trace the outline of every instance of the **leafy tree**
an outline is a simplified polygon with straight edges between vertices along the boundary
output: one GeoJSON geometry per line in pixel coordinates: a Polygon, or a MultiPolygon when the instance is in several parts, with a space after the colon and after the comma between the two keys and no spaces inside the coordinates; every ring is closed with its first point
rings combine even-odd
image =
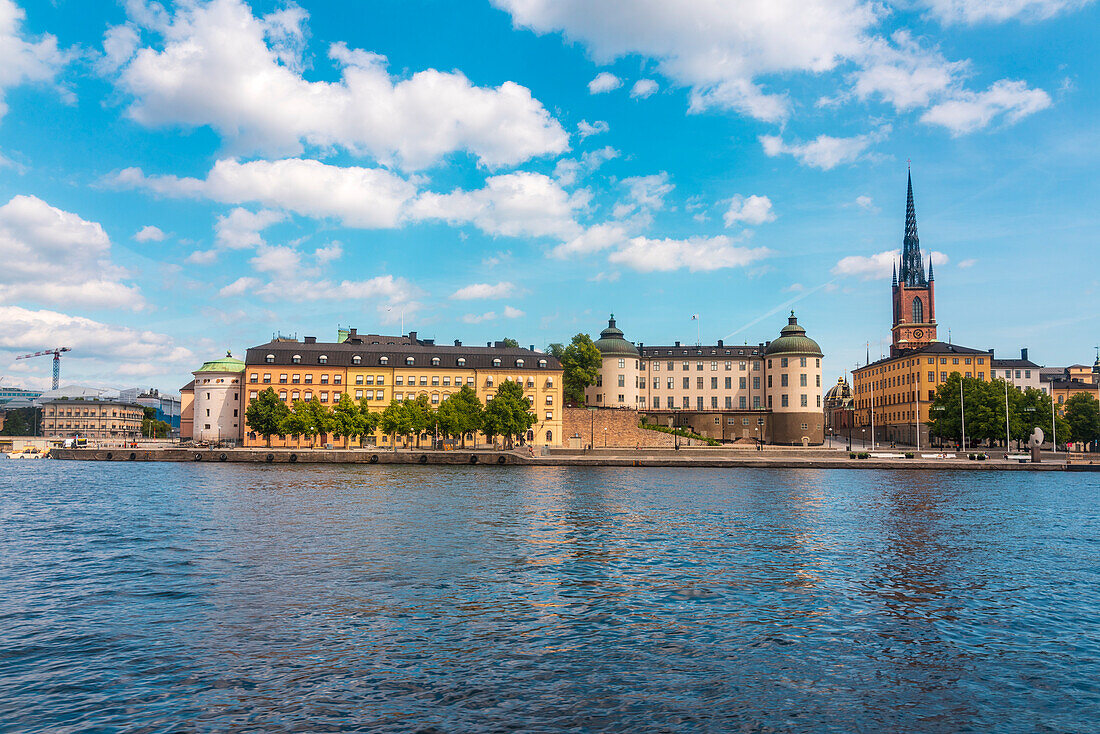
{"type": "MultiPolygon", "coordinates": [[[[1010,388],[1011,437],[1017,441],[1017,448],[1030,437],[1036,426],[1043,430],[1046,440],[1053,440],[1052,431],[1052,408],[1050,396],[1037,388],[1029,388],[1022,392],[1010,388]]],[[[1069,425],[1060,414],[1056,419],[1057,436],[1062,443],[1070,433],[1069,425]]]]}
{"type": "Polygon", "coordinates": [[[1100,440],[1100,401],[1085,393],[1077,393],[1068,398],[1064,405],[1064,415],[1069,427],[1069,436],[1075,442],[1091,444],[1100,440]]]}
{"type": "Polygon", "coordinates": [[[165,421],[154,419],[144,418],[142,424],[142,436],[148,438],[167,438],[171,429],[171,425],[165,421]]]}
{"type": "Polygon", "coordinates": [[[602,363],[601,354],[588,334],[580,333],[573,337],[569,345],[565,347],[560,358],[563,366],[563,387],[565,402],[580,404],[584,402],[584,392],[587,387],[596,383],[602,363]]]}
{"type": "Polygon", "coordinates": [[[349,439],[353,437],[362,435],[364,431],[364,417],[359,408],[349,395],[346,391],[332,410],[332,432],[334,436],[349,439]]]}
{"type": "Polygon", "coordinates": [[[463,385],[461,389],[444,400],[436,414],[441,431],[448,435],[459,435],[461,439],[461,444],[464,449],[466,433],[474,433],[481,430],[483,407],[475,391],[467,385],[463,385]]]}
{"type": "MultiPolygon", "coordinates": [[[[959,373],[953,373],[937,390],[930,408],[929,428],[931,436],[960,441],[962,426],[962,411],[960,405],[960,382],[965,406],[965,430],[968,445],[976,445],[984,441],[992,445],[1004,441],[1006,432],[1006,383],[1002,380],[983,381],[975,378],[960,377],[959,373]]],[[[1030,389],[1024,392],[1008,384],[1007,391],[1009,437],[1021,441],[1026,440],[1036,426],[1042,427],[1045,434],[1050,432],[1051,411],[1049,398],[1039,390],[1030,389]]],[[[1060,439],[1068,434],[1068,424],[1058,417],[1057,431],[1060,439]]]]}
{"type": "Polygon", "coordinates": [[[396,451],[396,437],[400,435],[404,436],[410,433],[408,417],[408,411],[404,410],[402,402],[393,398],[380,417],[379,426],[386,434],[390,435],[394,451],[396,451]]]}
{"type": "Polygon", "coordinates": [[[556,359],[561,360],[564,355],[566,347],[561,343],[552,343],[547,346],[547,352],[556,359]]]}
{"type": "Polygon", "coordinates": [[[318,435],[331,432],[334,420],[331,412],[318,401],[317,397],[309,401],[295,401],[293,409],[283,424],[282,433],[297,436],[303,436],[311,440],[318,435]]]}
{"type": "Polygon", "coordinates": [[[382,413],[372,410],[372,404],[364,399],[360,399],[359,407],[360,417],[360,426],[361,430],[359,436],[361,445],[366,436],[372,436],[378,429],[382,413]]]}
{"type": "Polygon", "coordinates": [[[30,431],[28,421],[21,410],[7,412],[5,418],[3,428],[0,432],[0,435],[11,436],[22,436],[29,435],[30,431]]]}
{"type": "Polygon", "coordinates": [[[502,341],[504,347],[511,348],[518,348],[519,344],[517,340],[510,338],[505,337],[502,341]]]}
{"type": "Polygon", "coordinates": [[[412,401],[405,401],[404,408],[408,417],[408,426],[410,430],[416,436],[416,448],[420,448],[421,435],[435,427],[435,413],[430,403],[427,395],[422,394],[412,401]]]}
{"type": "Polygon", "coordinates": [[[530,412],[530,405],[523,394],[523,388],[519,383],[506,379],[500,386],[495,396],[485,406],[482,430],[491,438],[499,435],[505,437],[509,449],[514,446],[513,439],[518,437],[522,440],[523,435],[537,422],[537,418],[530,412]]]}
{"type": "Polygon", "coordinates": [[[264,437],[269,448],[271,444],[271,436],[276,435],[288,435],[283,429],[284,424],[291,412],[289,407],[279,398],[274,389],[270,387],[260,393],[256,400],[251,401],[245,411],[245,416],[249,429],[264,437]]]}

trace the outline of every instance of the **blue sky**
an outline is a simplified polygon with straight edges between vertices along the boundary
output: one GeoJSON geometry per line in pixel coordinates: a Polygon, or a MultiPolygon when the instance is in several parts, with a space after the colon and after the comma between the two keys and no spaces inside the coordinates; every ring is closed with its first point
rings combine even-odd
{"type": "Polygon", "coordinates": [[[922,251],[935,254],[940,338],[1009,355],[1026,345],[1033,359],[1049,366],[1089,360],[1100,333],[1095,245],[1100,141],[1094,38],[1100,28],[1100,6],[1090,0],[753,1],[744,3],[567,0],[403,1],[284,3],[227,1],[165,3],[0,0],[0,299],[0,385],[48,386],[50,360],[13,361],[21,353],[64,345],[63,382],[178,389],[203,360],[265,341],[275,332],[333,338],[339,325],[478,343],[507,336],[541,347],[583,331],[596,335],[612,310],[630,339],[651,343],[695,340],[697,313],[703,341],[758,342],[775,337],[791,307],[824,349],[829,382],[889,337],[889,264],[903,234],[906,161],[911,159],[922,251]]]}

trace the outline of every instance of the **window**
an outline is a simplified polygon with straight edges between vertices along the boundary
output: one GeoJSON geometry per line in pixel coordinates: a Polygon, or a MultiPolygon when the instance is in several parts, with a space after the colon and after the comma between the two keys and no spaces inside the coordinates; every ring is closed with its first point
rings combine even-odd
{"type": "Polygon", "coordinates": [[[712,361],[711,364],[711,371],[717,371],[718,369],[718,364],[716,361],[712,361]]]}
{"type": "Polygon", "coordinates": [[[701,371],[704,369],[703,362],[699,361],[701,362],[696,362],[696,369],[697,371],[701,371]]]}
{"type": "Polygon", "coordinates": [[[816,387],[821,387],[821,374],[816,374],[815,379],[816,387]]]}
{"type": "MultiPolygon", "coordinates": [[[[376,385],[385,385],[385,375],[378,375],[376,381],[376,385]]],[[[368,375],[367,384],[371,384],[370,380],[368,375]]]]}
{"type": "Polygon", "coordinates": [[[381,356],[379,359],[379,364],[384,365],[388,364],[388,356],[381,356]]]}
{"type": "Polygon", "coordinates": [[[258,374],[254,373],[253,372],[250,376],[250,382],[255,384],[258,380],[258,374]]]}
{"type": "Polygon", "coordinates": [[[328,384],[329,382],[329,375],[327,374],[322,374],[320,377],[320,383],[323,384],[328,384]]]}
{"type": "Polygon", "coordinates": [[[725,408],[728,409],[732,409],[732,397],[730,396],[726,396],[725,399],[725,408]]]}
{"type": "Polygon", "coordinates": [[[318,363],[321,364],[327,364],[328,359],[327,355],[326,355],[321,354],[318,358],[318,363]]]}
{"type": "Polygon", "coordinates": [[[280,384],[285,384],[288,382],[288,378],[287,374],[280,374],[279,381],[280,384]]]}
{"type": "Polygon", "coordinates": [[[728,361],[724,363],[724,367],[725,371],[731,371],[732,369],[732,362],[728,361]]]}
{"type": "Polygon", "coordinates": [[[355,393],[355,398],[356,400],[363,399],[364,397],[364,391],[362,390],[356,390],[355,393]]]}
{"type": "Polygon", "coordinates": [[[807,375],[803,373],[804,374],[800,374],[800,386],[802,387],[806,387],[808,383],[807,382],[807,375]]]}
{"type": "Polygon", "coordinates": [[[619,403],[623,403],[624,401],[624,395],[622,394],[618,394],[618,401],[619,403]]]}
{"type": "Polygon", "coordinates": [[[269,363],[274,363],[276,357],[272,354],[268,354],[265,358],[265,362],[271,364],[269,363]]]}
{"type": "Polygon", "coordinates": [[[380,390],[377,390],[375,394],[377,400],[383,400],[384,398],[384,391],[380,390]]]}
{"type": "MultiPolygon", "coordinates": [[[[425,386],[428,384],[427,377],[426,375],[422,375],[421,377],[420,375],[420,385],[425,386]]],[[[411,381],[410,384],[412,384],[411,381]]]]}
{"type": "Polygon", "coordinates": [[[618,362],[618,366],[620,369],[625,368],[625,359],[619,359],[618,362]]]}
{"type": "Polygon", "coordinates": [[[433,405],[437,405],[440,401],[440,397],[439,393],[432,393],[431,398],[431,402],[433,405]]]}
{"type": "Polygon", "coordinates": [[[725,389],[732,389],[732,378],[727,376],[725,379],[724,384],[725,389]]]}
{"type": "Polygon", "coordinates": [[[352,358],[352,363],[353,365],[357,365],[361,364],[362,359],[360,355],[354,355],[352,358]]]}
{"type": "Polygon", "coordinates": [[[739,408],[744,410],[747,406],[746,405],[746,397],[744,396],[740,396],[739,399],[739,408]]]}
{"type": "Polygon", "coordinates": [[[411,356],[407,356],[405,360],[405,364],[408,365],[414,365],[415,363],[415,358],[411,356]]]}
{"type": "Polygon", "coordinates": [[[625,385],[625,376],[621,374],[620,373],[617,377],[619,387],[624,387],[625,385]]]}
{"type": "Polygon", "coordinates": [[[800,366],[804,368],[805,367],[807,366],[807,361],[806,357],[801,357],[800,360],[800,366]]]}
{"type": "Polygon", "coordinates": [[[808,398],[807,394],[802,393],[800,397],[800,407],[808,407],[808,398]]]}
{"type": "Polygon", "coordinates": [[[440,358],[438,357],[432,357],[431,360],[431,365],[434,366],[439,366],[440,364],[440,358]]]}
{"type": "Polygon", "coordinates": [[[660,397],[655,396],[653,399],[653,407],[656,409],[660,407],[660,397]]]}
{"type": "Polygon", "coordinates": [[[674,369],[674,362],[670,361],[667,362],[667,367],[668,371],[673,371],[674,369]]]}
{"type": "Polygon", "coordinates": [[[667,381],[667,389],[669,389],[670,390],[674,388],[674,378],[668,376],[667,381]]]}
{"type": "MultiPolygon", "coordinates": [[[[784,407],[788,407],[788,395],[784,393],[781,397],[781,406],[784,407]]],[[[771,398],[771,396],[770,395],[769,398],[769,402],[771,398]]]]}
{"type": "Polygon", "coordinates": [[[359,374],[361,375],[356,375],[355,385],[363,385],[364,383],[364,375],[359,374]]]}
{"type": "Polygon", "coordinates": [[[682,371],[689,371],[690,367],[690,366],[689,362],[684,361],[681,365],[682,371]]]}
{"type": "Polygon", "coordinates": [[[553,420],[553,412],[551,411],[546,411],[545,414],[545,419],[548,420],[553,420]]]}
{"type": "Polygon", "coordinates": [[[683,396],[682,399],[682,408],[687,410],[690,406],[689,398],[687,396],[683,396]]]}
{"type": "Polygon", "coordinates": [[[660,371],[660,363],[656,361],[652,363],[652,370],[655,371],[660,371]]]}
{"type": "Polygon", "coordinates": [[[690,379],[691,378],[686,377],[682,378],[683,388],[684,389],[690,389],[690,379]]]}
{"type": "Polygon", "coordinates": [[[314,394],[310,391],[306,391],[304,395],[304,400],[308,401],[312,400],[314,394]]]}
{"type": "Polygon", "coordinates": [[[404,384],[403,383],[403,376],[399,375],[395,376],[395,382],[394,384],[399,386],[404,384]]]}
{"type": "Polygon", "coordinates": [[[464,367],[466,363],[466,359],[464,357],[460,357],[456,360],[457,366],[461,367],[464,367]]]}
{"type": "Polygon", "coordinates": [[[703,400],[704,400],[702,396],[697,396],[696,401],[696,409],[699,410],[703,410],[704,406],[703,405],[703,400]]]}
{"type": "Polygon", "coordinates": [[[297,400],[301,397],[299,391],[293,391],[291,394],[291,399],[293,400],[297,400]]]}
{"type": "Polygon", "coordinates": [[[758,376],[754,376],[753,379],[753,389],[755,390],[759,390],[760,388],[760,377],[758,376]]]}
{"type": "Polygon", "coordinates": [[[808,428],[808,424],[804,423],[801,424],[801,429],[803,430],[807,430],[808,428]]]}
{"type": "Polygon", "coordinates": [[[914,297],[912,304],[912,318],[914,323],[924,323],[923,308],[923,303],[920,297],[914,297]]]}
{"type": "Polygon", "coordinates": [[[820,395],[817,395],[816,398],[817,407],[819,407],[820,408],[822,404],[820,395]]]}
{"type": "Polygon", "coordinates": [[[446,386],[450,386],[451,382],[450,383],[451,379],[450,376],[444,376],[443,379],[443,385],[446,386]]]}
{"type": "Polygon", "coordinates": [[[440,382],[440,377],[436,375],[432,375],[431,382],[432,386],[439,386],[440,382]]]}
{"type": "Polygon", "coordinates": [[[492,361],[492,366],[498,369],[501,365],[501,359],[495,357],[492,361]]]}
{"type": "Polygon", "coordinates": [[[296,354],[292,356],[292,362],[298,365],[301,361],[301,355],[297,354],[296,354]]]}
{"type": "Polygon", "coordinates": [[[780,367],[784,368],[788,367],[788,358],[784,357],[780,359],[781,363],[780,367]]]}
{"type": "Polygon", "coordinates": [[[250,400],[255,400],[257,397],[257,392],[255,391],[250,391],[249,396],[250,400]]]}
{"type": "Polygon", "coordinates": [[[718,400],[717,396],[712,396],[711,399],[711,408],[713,409],[717,409],[718,407],[718,400]]]}
{"type": "Polygon", "coordinates": [[[701,390],[702,388],[703,390],[703,379],[702,377],[698,377],[696,381],[696,388],[701,390]]]}
{"type": "MultiPolygon", "coordinates": [[[[781,387],[787,387],[788,385],[789,376],[785,373],[780,375],[781,387]]],[[[769,384],[770,382],[770,375],[769,377],[769,384]]]]}

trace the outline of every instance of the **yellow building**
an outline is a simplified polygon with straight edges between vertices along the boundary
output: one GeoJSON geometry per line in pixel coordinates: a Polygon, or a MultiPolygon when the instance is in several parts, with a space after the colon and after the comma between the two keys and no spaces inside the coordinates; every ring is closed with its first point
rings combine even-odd
{"type": "MultiPolygon", "coordinates": [[[[246,356],[245,384],[249,403],[268,387],[273,387],[280,398],[292,406],[295,400],[317,399],[330,408],[346,393],[354,400],[367,402],[380,413],[394,400],[414,400],[423,394],[434,408],[466,384],[475,390],[483,405],[493,397],[502,382],[509,379],[520,383],[538,421],[526,437],[532,445],[560,445],[562,441],[562,371],[560,363],[550,355],[528,349],[506,347],[500,342],[482,347],[465,346],[459,341],[443,347],[412,332],[406,336],[361,335],[351,328],[342,342],[319,343],[311,336],[303,340],[280,339],[249,349],[246,356]]],[[[358,442],[321,435],[314,441],[273,436],[272,446],[289,447],[330,443],[337,447],[359,446],[358,442]]],[[[245,446],[265,446],[265,440],[245,426],[245,446]]],[[[366,439],[367,445],[390,446],[390,437],[380,433],[366,439]]],[[[468,441],[485,442],[484,435],[468,436],[468,441]]]]}
{"type": "Polygon", "coordinates": [[[936,342],[922,348],[901,353],[853,370],[854,423],[853,436],[880,443],[917,444],[919,430],[919,445],[928,445],[929,407],[939,386],[953,374],[985,381],[990,379],[991,353],[947,343],[936,342]]]}

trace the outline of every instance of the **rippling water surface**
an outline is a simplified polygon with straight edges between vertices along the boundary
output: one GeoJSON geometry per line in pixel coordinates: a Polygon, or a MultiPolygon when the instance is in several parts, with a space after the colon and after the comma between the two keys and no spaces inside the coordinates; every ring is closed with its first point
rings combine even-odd
{"type": "Polygon", "coordinates": [[[1096,475],[776,470],[545,469],[474,467],[281,467],[191,464],[99,464],[10,461],[0,464],[0,730],[11,731],[712,731],[1095,731],[1100,717],[1100,485],[1096,475]]]}

